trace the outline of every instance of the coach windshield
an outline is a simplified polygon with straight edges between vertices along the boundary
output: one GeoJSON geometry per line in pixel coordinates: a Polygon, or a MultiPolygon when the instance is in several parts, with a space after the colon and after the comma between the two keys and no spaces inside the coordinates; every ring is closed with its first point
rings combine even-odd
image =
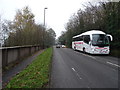
{"type": "Polygon", "coordinates": [[[95,46],[101,46],[101,47],[105,46],[109,46],[109,41],[108,37],[104,34],[93,34],[92,37],[92,45],[95,46]]]}

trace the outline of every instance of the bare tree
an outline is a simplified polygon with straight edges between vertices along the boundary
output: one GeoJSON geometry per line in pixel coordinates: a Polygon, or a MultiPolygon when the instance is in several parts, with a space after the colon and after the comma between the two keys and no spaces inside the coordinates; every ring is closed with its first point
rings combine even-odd
{"type": "Polygon", "coordinates": [[[11,33],[10,31],[9,36],[6,40],[6,44],[4,45],[9,46],[14,46],[29,45],[40,45],[42,48],[42,43],[45,42],[45,47],[47,47],[53,45],[53,44],[55,40],[55,35],[56,35],[53,29],[50,29],[46,30],[46,27],[42,26],[44,25],[36,24],[35,22],[34,15],[29,8],[30,7],[25,7],[22,9],[17,11],[14,19],[11,23],[8,24],[9,29],[10,27],[11,33]],[[44,41],[43,39],[43,35],[44,34],[45,37],[44,41]],[[44,32],[46,33],[43,33],[43,32],[44,29],[44,32]]]}

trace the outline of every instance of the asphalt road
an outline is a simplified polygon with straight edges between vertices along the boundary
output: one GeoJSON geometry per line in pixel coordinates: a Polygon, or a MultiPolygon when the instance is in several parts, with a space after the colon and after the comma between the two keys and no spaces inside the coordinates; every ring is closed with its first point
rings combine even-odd
{"type": "Polygon", "coordinates": [[[111,57],[109,56],[105,56],[91,55],[85,54],[81,52],[75,51],[71,49],[65,48],[55,48],[54,46],[54,50],[51,74],[51,82],[50,84],[52,88],[118,88],[120,83],[119,80],[120,71],[119,71],[120,66],[118,63],[118,58],[111,57]]]}

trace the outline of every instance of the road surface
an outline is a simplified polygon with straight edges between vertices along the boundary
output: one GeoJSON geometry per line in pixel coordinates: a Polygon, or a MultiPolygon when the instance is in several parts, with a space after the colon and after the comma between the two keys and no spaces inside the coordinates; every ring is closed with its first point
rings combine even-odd
{"type": "Polygon", "coordinates": [[[109,56],[91,55],[85,54],[81,52],[75,51],[71,49],[65,48],[55,48],[54,46],[53,60],[52,65],[51,80],[51,84],[50,84],[52,88],[118,88],[118,87],[120,83],[118,79],[118,77],[120,74],[120,72],[117,72],[120,70],[119,67],[120,67],[118,63],[118,58],[111,57],[109,56]]]}

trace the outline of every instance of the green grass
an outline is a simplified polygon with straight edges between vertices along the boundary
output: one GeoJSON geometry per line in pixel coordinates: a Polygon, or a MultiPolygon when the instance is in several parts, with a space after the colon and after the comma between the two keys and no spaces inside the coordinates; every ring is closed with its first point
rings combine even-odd
{"type": "Polygon", "coordinates": [[[49,48],[47,49],[34,60],[30,65],[14,77],[13,77],[7,85],[6,88],[44,88],[48,87],[47,85],[49,81],[50,66],[52,55],[52,48],[49,48]]]}
{"type": "Polygon", "coordinates": [[[119,57],[120,59],[120,53],[119,49],[112,49],[110,54],[115,57],[119,57]]]}

